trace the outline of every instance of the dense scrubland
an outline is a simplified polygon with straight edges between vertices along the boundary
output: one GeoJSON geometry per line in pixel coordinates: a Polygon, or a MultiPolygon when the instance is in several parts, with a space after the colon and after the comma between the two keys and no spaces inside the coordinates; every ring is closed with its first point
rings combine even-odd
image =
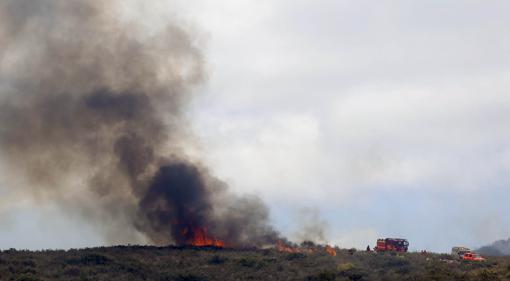
{"type": "Polygon", "coordinates": [[[0,252],[0,280],[124,280],[191,281],[214,280],[379,280],[464,280],[469,281],[492,280],[510,280],[510,257],[489,257],[486,262],[469,262],[452,259],[448,254],[408,253],[403,254],[389,253],[379,254],[371,252],[337,249],[337,256],[331,256],[324,252],[310,253],[286,253],[275,250],[201,248],[177,247],[128,246],[117,246],[83,249],[31,251],[9,249],[0,252]]]}

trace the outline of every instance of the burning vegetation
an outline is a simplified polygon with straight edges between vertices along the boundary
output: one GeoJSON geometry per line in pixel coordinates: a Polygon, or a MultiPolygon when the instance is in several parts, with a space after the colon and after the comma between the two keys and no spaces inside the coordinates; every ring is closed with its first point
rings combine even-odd
{"type": "Polygon", "coordinates": [[[225,243],[224,242],[220,240],[210,236],[208,233],[207,228],[196,228],[191,230],[187,229],[184,229],[182,235],[190,238],[186,241],[187,246],[188,245],[200,247],[216,247],[221,248],[225,247],[225,243]]]}

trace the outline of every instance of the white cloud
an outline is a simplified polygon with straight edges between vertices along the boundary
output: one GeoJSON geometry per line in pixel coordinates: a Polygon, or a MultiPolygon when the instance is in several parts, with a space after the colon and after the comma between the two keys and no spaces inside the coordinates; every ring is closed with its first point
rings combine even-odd
{"type": "Polygon", "coordinates": [[[239,191],[269,194],[284,198],[302,198],[311,195],[305,192],[311,185],[315,184],[314,169],[320,155],[319,138],[319,130],[317,122],[313,116],[306,114],[282,114],[259,119],[248,116],[238,116],[236,120],[210,120],[199,133],[202,139],[208,140],[207,146],[209,162],[217,174],[228,181],[234,189],[242,189],[239,191]]]}
{"type": "MultiPolygon", "coordinates": [[[[373,194],[375,190],[440,193],[484,192],[500,188],[510,182],[510,152],[508,128],[510,124],[510,78],[509,38],[503,35],[510,20],[503,12],[510,5],[504,1],[429,1],[425,2],[407,1],[278,1],[264,2],[240,1],[234,4],[227,1],[225,15],[222,8],[199,11],[208,15],[199,22],[210,34],[207,53],[211,71],[210,80],[203,94],[195,101],[193,114],[195,129],[204,142],[210,168],[239,191],[254,192],[275,202],[290,200],[298,205],[341,206],[345,203],[357,200],[360,194],[373,194]],[[207,17],[225,19],[209,24],[207,17]],[[239,18],[247,20],[238,25],[239,18]]],[[[365,225],[336,233],[337,238],[357,247],[363,232],[373,239],[375,231],[365,225]]],[[[456,227],[445,220],[436,226],[451,229],[456,227]]],[[[453,232],[463,233],[469,226],[459,225],[453,232]]],[[[476,216],[477,224],[486,220],[484,216],[476,216]]],[[[431,240],[423,239],[420,243],[427,245],[431,240]]],[[[438,209],[447,209],[447,205],[439,205],[438,209]]],[[[483,207],[479,212],[490,214],[483,207]]]]}
{"type": "MultiPolygon", "coordinates": [[[[492,21],[486,22],[489,16],[498,15],[497,7],[482,7],[473,1],[466,4],[434,2],[423,4],[402,2],[398,5],[375,4],[367,2],[329,1],[315,2],[307,1],[266,3],[259,6],[250,1],[235,3],[225,2],[229,8],[207,10],[209,17],[224,18],[227,26],[217,30],[204,19],[203,26],[210,29],[209,56],[212,73],[207,91],[195,105],[197,131],[215,146],[208,147],[220,162],[236,163],[241,152],[234,152],[230,138],[236,139],[236,151],[243,151],[245,159],[274,153],[275,162],[276,170],[303,180],[311,176],[319,186],[327,185],[332,189],[378,184],[412,185],[423,181],[434,183],[457,181],[468,168],[475,181],[493,176],[477,160],[490,161],[492,154],[487,149],[505,150],[506,144],[500,140],[508,136],[503,129],[510,121],[507,111],[510,100],[506,94],[508,71],[501,62],[509,59],[502,47],[510,41],[499,35],[500,26],[492,21]],[[282,125],[280,115],[304,115],[313,116],[317,133],[312,149],[297,149],[303,145],[287,146],[286,157],[278,157],[278,144],[274,150],[266,141],[253,141],[262,137],[271,138],[278,130],[278,141],[296,142],[294,124],[282,125]],[[241,135],[235,130],[225,133],[210,131],[207,136],[200,132],[240,123],[246,128],[241,135]],[[236,15],[246,16],[246,24],[228,24],[233,10],[236,15]],[[265,120],[265,129],[246,129],[257,127],[260,118],[265,120]],[[299,171],[300,165],[308,171],[299,171]]],[[[231,169],[218,168],[220,173],[242,185],[253,185],[252,179],[235,164],[231,169]]],[[[275,173],[261,173],[258,182],[278,184],[280,188],[293,179],[270,179],[275,173]]],[[[213,167],[225,167],[225,164],[212,163],[213,167]]],[[[460,189],[467,185],[459,182],[460,189]]]]}

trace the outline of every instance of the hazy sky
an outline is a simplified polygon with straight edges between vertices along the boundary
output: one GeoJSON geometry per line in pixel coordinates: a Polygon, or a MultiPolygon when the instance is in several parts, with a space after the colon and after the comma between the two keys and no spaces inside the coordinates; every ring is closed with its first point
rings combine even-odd
{"type": "MultiPolygon", "coordinates": [[[[373,245],[378,237],[404,237],[410,241],[412,249],[447,251],[454,245],[478,246],[510,236],[510,203],[510,144],[510,39],[508,35],[510,1],[371,1],[309,0],[249,1],[245,0],[191,1],[182,0],[169,3],[165,1],[126,7],[128,11],[143,10],[150,16],[146,23],[156,25],[170,17],[177,17],[195,30],[204,50],[209,76],[205,85],[199,88],[188,117],[199,140],[199,148],[211,170],[237,192],[257,194],[268,203],[276,227],[291,237],[298,237],[300,226],[318,218],[326,223],[327,241],[344,247],[373,245]],[[303,220],[303,208],[314,214],[307,219],[303,220]]],[[[78,247],[105,243],[85,222],[76,222],[61,213],[56,206],[35,207],[26,202],[2,202],[0,248],[78,247]],[[62,231],[69,234],[61,238],[62,231]]],[[[5,186],[0,192],[9,193],[5,186]]]]}

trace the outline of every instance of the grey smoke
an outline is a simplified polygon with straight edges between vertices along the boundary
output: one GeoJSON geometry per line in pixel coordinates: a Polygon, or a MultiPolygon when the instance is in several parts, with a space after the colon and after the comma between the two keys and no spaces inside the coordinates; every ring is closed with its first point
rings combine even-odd
{"type": "Polygon", "coordinates": [[[312,208],[304,208],[306,207],[300,209],[298,213],[299,217],[298,221],[299,223],[298,230],[295,236],[298,241],[309,241],[323,243],[327,243],[327,231],[329,226],[326,220],[321,217],[318,209],[312,208]]]}
{"type": "Polygon", "coordinates": [[[500,240],[496,241],[489,245],[483,246],[476,251],[483,255],[490,256],[510,256],[510,238],[506,240],[500,240]]]}
{"type": "Polygon", "coordinates": [[[170,20],[165,29],[155,34],[147,33],[139,24],[123,20],[116,1],[20,0],[5,0],[0,3],[0,152],[9,175],[9,185],[19,188],[18,192],[37,201],[56,203],[68,213],[80,216],[97,227],[111,243],[139,242],[144,239],[156,244],[187,244],[194,227],[207,228],[211,235],[226,240],[233,246],[272,243],[279,237],[269,223],[267,207],[259,199],[231,194],[224,183],[212,176],[200,162],[187,156],[184,150],[191,140],[183,114],[194,87],[204,80],[203,56],[191,33],[180,25],[170,20]]]}

